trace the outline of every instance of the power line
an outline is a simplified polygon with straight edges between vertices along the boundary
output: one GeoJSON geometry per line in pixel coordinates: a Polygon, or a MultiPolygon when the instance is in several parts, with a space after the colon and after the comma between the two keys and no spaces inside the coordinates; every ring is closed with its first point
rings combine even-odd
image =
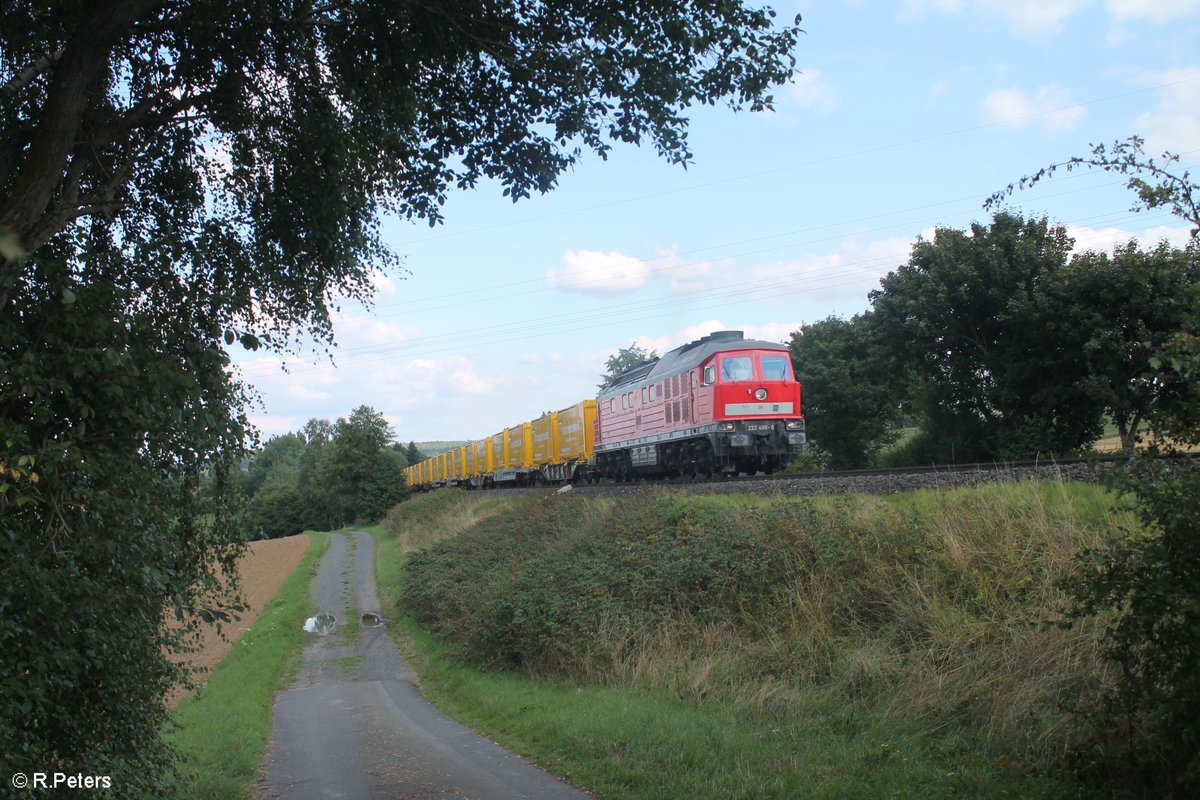
{"type": "MultiPolygon", "coordinates": [[[[586,289],[589,285],[598,283],[600,279],[580,280],[548,286],[545,275],[538,277],[435,295],[424,298],[392,301],[373,305],[376,318],[386,318],[403,313],[423,313],[467,306],[483,301],[491,302],[564,289],[586,289]],[[418,304],[443,299],[458,301],[423,307],[418,304]],[[378,314],[379,309],[404,308],[392,314],[378,314]],[[533,286],[534,288],[517,291],[510,291],[518,286],[533,286]],[[483,298],[470,297],[485,293],[483,298]],[[495,292],[509,290],[500,295],[495,292]]],[[[662,255],[634,260],[643,265],[700,253],[764,241],[849,226],[900,214],[978,201],[979,193],[948,200],[858,217],[840,221],[680,251],[673,251],[662,255]]],[[[740,252],[722,257],[726,258],[759,254],[785,248],[823,243],[846,235],[839,234],[797,242],[782,247],[740,252]]],[[[1124,180],[1115,180],[1095,185],[1066,191],[1040,195],[1040,199],[1049,199],[1121,185],[1124,180]]],[[[918,223],[907,221],[877,228],[854,230],[854,234],[874,233],[918,223]]],[[[647,270],[647,276],[672,273],[684,265],[673,263],[647,270]]],[[[1095,175],[1085,172],[1079,172],[1057,179],[1061,181],[1076,180],[1095,175]]],[[[581,273],[601,275],[607,274],[605,269],[599,268],[581,273]]],[[[930,222],[931,218],[924,218],[918,222],[930,222]]]]}
{"type": "MultiPolygon", "coordinates": [[[[668,317],[685,307],[695,311],[707,311],[762,299],[765,292],[772,299],[828,290],[859,282],[865,277],[877,276],[881,268],[895,262],[888,255],[845,263],[838,271],[799,275],[789,280],[778,279],[746,286],[723,286],[702,294],[630,301],[586,312],[543,316],[521,324],[500,324],[460,330],[448,335],[419,337],[396,344],[367,346],[341,351],[343,368],[384,361],[400,353],[409,359],[460,351],[482,342],[493,345],[540,339],[562,332],[610,327],[617,321],[628,323],[668,317]]],[[[1173,219],[1167,211],[1148,215],[1131,212],[1111,212],[1066,223],[1073,225],[1096,223],[1113,225],[1135,219],[1154,221],[1173,219]]],[[[256,374],[267,375],[277,369],[274,361],[268,366],[269,372],[255,371],[253,363],[243,366],[243,375],[249,378],[256,374]]],[[[297,366],[288,370],[293,375],[320,370],[324,366],[297,366]]]]}
{"type": "Polygon", "coordinates": [[[493,231],[503,228],[528,224],[650,199],[764,177],[873,154],[989,129],[1011,125],[1064,112],[1077,107],[1086,107],[1122,99],[1200,80],[1196,77],[1188,77],[1060,107],[1005,119],[875,146],[796,163],[686,186],[622,198],[597,204],[460,231],[450,232],[396,243],[396,247],[417,244],[493,231]]]}

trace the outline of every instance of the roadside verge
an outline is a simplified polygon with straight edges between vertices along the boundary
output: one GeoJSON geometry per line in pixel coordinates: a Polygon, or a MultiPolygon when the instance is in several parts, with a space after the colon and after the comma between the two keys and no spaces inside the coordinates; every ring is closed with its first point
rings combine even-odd
{"type": "Polygon", "coordinates": [[[312,607],[309,589],[313,575],[330,544],[327,534],[308,532],[312,542],[299,566],[294,570],[248,632],[213,671],[202,689],[179,705],[172,718],[166,737],[182,754],[179,796],[221,800],[247,797],[249,785],[257,778],[259,766],[270,733],[274,693],[292,679],[304,637],[302,626],[312,607]]]}

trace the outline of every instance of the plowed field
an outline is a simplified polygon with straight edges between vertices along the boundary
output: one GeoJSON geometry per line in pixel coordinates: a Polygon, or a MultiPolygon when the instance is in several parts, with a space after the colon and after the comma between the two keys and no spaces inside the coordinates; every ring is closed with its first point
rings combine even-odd
{"type": "MultiPolygon", "coordinates": [[[[224,626],[224,638],[211,626],[204,630],[201,650],[176,659],[189,661],[195,666],[206,670],[215,667],[232,649],[278,591],[283,582],[297,567],[309,545],[309,537],[303,534],[284,538],[251,542],[238,567],[243,593],[247,602],[247,609],[240,614],[240,619],[224,626]]],[[[179,688],[170,698],[168,704],[172,708],[190,693],[179,688]]],[[[197,683],[203,683],[205,672],[196,675],[197,683]]]]}

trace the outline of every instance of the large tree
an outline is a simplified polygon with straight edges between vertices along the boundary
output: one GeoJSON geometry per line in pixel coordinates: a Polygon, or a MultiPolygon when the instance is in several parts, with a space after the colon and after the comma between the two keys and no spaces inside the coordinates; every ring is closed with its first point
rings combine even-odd
{"type": "MultiPolygon", "coordinates": [[[[1143,425],[1162,431],[1175,431],[1174,420],[1200,406],[1200,386],[1177,360],[1179,342],[1200,333],[1200,245],[1193,243],[1181,250],[1162,243],[1146,251],[1132,241],[1115,249],[1113,254],[1086,252],[1074,257],[1066,268],[1042,286],[1035,303],[1044,330],[1053,326],[1054,345],[1072,361],[1059,367],[1077,376],[1077,387],[1087,383],[1117,428],[1125,454],[1131,456],[1143,425]]],[[[1049,347],[1050,335],[1042,341],[1049,347]]]]}
{"type": "Polygon", "coordinates": [[[228,371],[228,345],[284,347],[302,333],[329,340],[331,303],[338,297],[368,299],[370,271],[396,262],[378,237],[377,210],[437,222],[448,190],[494,178],[513,199],[552,189],[559,175],[587,151],[605,156],[614,142],[648,142],[669,161],[688,162],[685,109],[699,103],[764,108],[771,88],[791,76],[797,28],[775,26],[772,12],[722,0],[593,3],[472,0],[458,3],[109,0],[53,3],[4,2],[0,30],[0,503],[0,749],[5,763],[110,775],[130,795],[151,787],[163,771],[161,691],[175,676],[161,655],[164,611],[201,608],[213,558],[232,558],[237,521],[226,492],[246,439],[243,390],[228,371]],[[200,475],[214,475],[213,504],[200,508],[200,475]]]}
{"type": "Polygon", "coordinates": [[[369,521],[379,519],[406,494],[403,456],[391,448],[392,430],[382,414],[367,406],[359,406],[348,417],[339,419],[334,425],[334,435],[312,464],[313,473],[307,482],[314,490],[310,498],[317,503],[324,527],[337,527],[361,519],[369,521]]]}
{"type": "Polygon", "coordinates": [[[884,278],[880,289],[871,293],[874,322],[899,365],[912,369],[918,381],[924,421],[925,457],[941,461],[1024,457],[1075,450],[1093,440],[1099,429],[1102,406],[1087,385],[1079,384],[1077,359],[1053,338],[1049,339],[1033,303],[1040,285],[1064,267],[1072,243],[1063,228],[1001,212],[988,225],[974,224],[969,232],[940,227],[932,240],[918,240],[908,263],[884,278]]]}
{"type": "Polygon", "coordinates": [[[829,452],[831,466],[838,468],[862,468],[871,464],[874,456],[897,425],[901,404],[905,398],[908,370],[897,370],[889,360],[880,357],[881,350],[873,340],[869,315],[860,315],[849,321],[835,317],[802,326],[792,334],[790,346],[796,376],[803,386],[806,426],[810,440],[829,452]]]}

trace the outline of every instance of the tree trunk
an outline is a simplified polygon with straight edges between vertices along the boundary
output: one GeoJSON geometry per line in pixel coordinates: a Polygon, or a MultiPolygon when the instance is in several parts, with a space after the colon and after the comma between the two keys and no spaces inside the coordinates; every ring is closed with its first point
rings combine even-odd
{"type": "MultiPolygon", "coordinates": [[[[69,158],[80,138],[80,126],[90,91],[105,72],[104,68],[113,45],[128,33],[134,22],[157,4],[155,0],[111,0],[101,4],[63,49],[61,58],[54,67],[40,121],[31,138],[31,144],[8,195],[0,199],[0,236],[7,236],[15,247],[26,254],[38,248],[61,228],[62,223],[45,225],[55,190],[61,181],[69,158]]],[[[0,265],[6,275],[15,268],[19,258],[4,257],[0,265]]]]}

